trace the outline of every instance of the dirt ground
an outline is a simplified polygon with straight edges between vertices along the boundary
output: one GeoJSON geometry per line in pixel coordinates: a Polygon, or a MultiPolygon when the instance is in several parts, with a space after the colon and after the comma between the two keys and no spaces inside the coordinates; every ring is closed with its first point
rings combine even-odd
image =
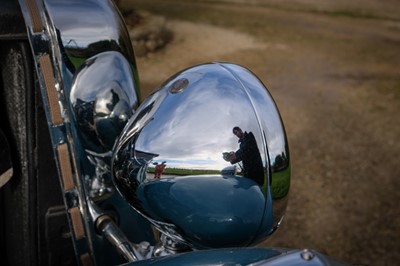
{"type": "Polygon", "coordinates": [[[192,65],[212,61],[228,61],[248,67],[261,79],[271,92],[281,112],[289,140],[292,171],[291,193],[284,223],[277,233],[261,245],[295,248],[313,248],[342,261],[370,265],[398,265],[400,257],[400,147],[400,1],[363,0],[345,1],[310,0],[208,1],[148,1],[124,0],[123,6],[151,12],[166,17],[167,26],[173,33],[173,39],[164,49],[144,57],[138,57],[137,62],[143,98],[170,76],[176,72],[192,65]]]}

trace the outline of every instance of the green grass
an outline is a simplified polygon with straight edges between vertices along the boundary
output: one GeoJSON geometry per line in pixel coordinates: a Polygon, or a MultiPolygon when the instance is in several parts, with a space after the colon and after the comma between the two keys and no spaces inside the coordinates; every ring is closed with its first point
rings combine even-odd
{"type": "MultiPolygon", "coordinates": [[[[171,168],[166,168],[163,172],[163,174],[168,175],[176,175],[180,176],[189,175],[199,175],[216,174],[220,174],[221,172],[217,170],[207,170],[189,169],[171,168]]],[[[155,172],[155,168],[153,167],[149,167],[148,170],[149,173],[153,173],[155,172]]]]}
{"type": "Polygon", "coordinates": [[[86,59],[81,57],[77,57],[71,56],[69,54],[69,58],[71,62],[74,66],[76,68],[78,68],[85,63],[86,59]]]}
{"type": "Polygon", "coordinates": [[[288,194],[290,185],[290,176],[291,172],[290,167],[289,167],[284,170],[276,173],[273,173],[272,175],[271,194],[274,199],[285,197],[288,194]]]}

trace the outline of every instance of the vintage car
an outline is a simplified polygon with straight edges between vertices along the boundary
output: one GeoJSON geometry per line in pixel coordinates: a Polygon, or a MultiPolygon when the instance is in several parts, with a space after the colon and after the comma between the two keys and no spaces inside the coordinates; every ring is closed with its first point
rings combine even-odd
{"type": "Polygon", "coordinates": [[[0,213],[1,265],[117,265],[127,263],[131,265],[343,265],[313,250],[254,247],[276,231],[283,220],[290,184],[290,159],[285,130],[274,100],[264,85],[250,70],[236,64],[215,62],[188,67],[166,81],[143,101],[139,100],[139,84],[134,54],[125,25],[117,8],[108,0],[3,0],[0,4],[0,115],[0,213]],[[162,160],[164,169],[160,170],[153,166],[162,160]]]}

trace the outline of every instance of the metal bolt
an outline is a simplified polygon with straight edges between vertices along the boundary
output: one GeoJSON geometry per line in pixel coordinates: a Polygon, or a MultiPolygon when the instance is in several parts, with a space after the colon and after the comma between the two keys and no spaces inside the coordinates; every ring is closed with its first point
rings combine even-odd
{"type": "Polygon", "coordinates": [[[301,258],[307,261],[308,261],[312,260],[315,256],[315,254],[311,251],[307,249],[305,249],[301,252],[300,256],[301,254],[301,258]]]}

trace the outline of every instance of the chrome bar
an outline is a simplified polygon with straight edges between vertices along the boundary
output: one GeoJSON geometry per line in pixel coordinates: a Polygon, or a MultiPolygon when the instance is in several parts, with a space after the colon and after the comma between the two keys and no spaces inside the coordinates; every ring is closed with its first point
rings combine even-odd
{"type": "Polygon", "coordinates": [[[106,238],[116,249],[119,254],[128,262],[133,262],[139,259],[136,257],[134,249],[132,245],[110,216],[105,214],[100,216],[96,221],[96,228],[100,234],[106,238]]]}

